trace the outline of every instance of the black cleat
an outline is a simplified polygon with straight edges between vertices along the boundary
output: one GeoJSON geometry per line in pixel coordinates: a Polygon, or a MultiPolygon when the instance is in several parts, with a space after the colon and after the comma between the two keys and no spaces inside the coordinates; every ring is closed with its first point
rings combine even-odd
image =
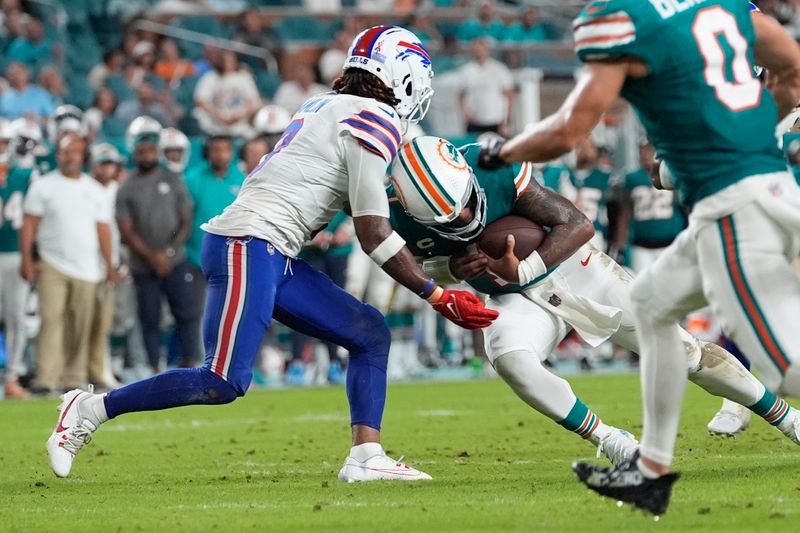
{"type": "Polygon", "coordinates": [[[617,467],[608,468],[581,462],[573,463],[572,467],[579,480],[592,490],[602,495],[621,502],[629,503],[638,508],[657,517],[665,513],[668,507],[672,486],[679,477],[680,473],[672,472],[654,479],[645,477],[638,468],[636,463],[639,457],[638,451],[629,461],[617,467]]]}

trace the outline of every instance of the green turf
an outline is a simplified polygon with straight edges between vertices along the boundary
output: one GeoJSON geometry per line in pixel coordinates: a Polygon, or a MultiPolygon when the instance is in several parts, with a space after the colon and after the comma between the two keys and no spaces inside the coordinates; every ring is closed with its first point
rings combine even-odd
{"type": "MultiPolygon", "coordinates": [[[[685,404],[677,467],[683,471],[669,513],[658,523],[593,495],[575,481],[569,467],[573,459],[594,457],[594,448],[523,405],[499,381],[390,385],[383,439],[388,451],[432,474],[433,483],[386,482],[356,485],[340,484],[335,478],[349,445],[346,401],[343,389],[256,391],[229,406],[192,408],[124,416],[103,426],[77,460],[70,479],[56,479],[49,470],[43,445],[55,421],[56,400],[0,403],[0,426],[4,436],[0,453],[0,531],[299,531],[322,530],[369,531],[452,531],[553,529],[563,531],[653,530],[800,531],[800,450],[760,419],[739,439],[713,439],[706,434],[705,425],[719,403],[690,385],[685,404]]],[[[640,432],[638,377],[627,375],[572,378],[575,390],[606,422],[640,432]]]]}

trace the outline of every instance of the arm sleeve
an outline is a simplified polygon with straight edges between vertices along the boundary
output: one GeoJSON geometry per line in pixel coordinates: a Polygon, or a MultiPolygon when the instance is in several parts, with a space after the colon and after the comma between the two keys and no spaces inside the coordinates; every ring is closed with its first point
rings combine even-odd
{"type": "Polygon", "coordinates": [[[533,165],[526,161],[525,163],[512,165],[514,173],[514,182],[516,193],[515,198],[518,198],[528,186],[533,176],[533,165]]]}
{"type": "Polygon", "coordinates": [[[353,218],[370,215],[389,218],[389,206],[384,184],[387,163],[382,157],[370,151],[364,150],[355,137],[345,136],[340,140],[343,149],[349,178],[349,187],[348,194],[353,218]]]}
{"type": "Polygon", "coordinates": [[[645,61],[650,71],[655,71],[657,47],[647,44],[647,39],[643,38],[643,27],[626,10],[620,9],[619,3],[598,0],[586,5],[573,23],[574,48],[579,59],[584,62],[600,61],[625,57],[636,57],[645,61]]]}
{"type": "Polygon", "coordinates": [[[340,135],[348,135],[355,139],[364,150],[375,154],[384,159],[384,166],[390,164],[396,155],[402,140],[396,112],[387,110],[377,105],[354,114],[339,122],[340,135]]]}
{"type": "Polygon", "coordinates": [[[43,216],[45,209],[45,199],[42,190],[41,181],[35,181],[30,186],[24,200],[24,213],[40,217],[43,216]]]}

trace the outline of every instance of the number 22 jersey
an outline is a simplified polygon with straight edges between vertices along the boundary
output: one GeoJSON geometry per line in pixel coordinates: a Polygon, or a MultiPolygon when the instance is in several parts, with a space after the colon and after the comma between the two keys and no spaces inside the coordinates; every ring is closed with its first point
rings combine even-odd
{"type": "Polygon", "coordinates": [[[783,171],[787,169],[774,134],[777,118],[777,110],[773,98],[754,75],[753,47],[756,39],[748,2],[741,0],[611,0],[592,2],[583,8],[573,25],[576,54],[584,62],[611,60],[628,57],[638,58],[647,65],[648,73],[644,78],[627,78],[621,92],[636,110],[652,142],[674,176],[683,202],[688,206],[749,176],[783,171]]]}
{"type": "Polygon", "coordinates": [[[309,99],[297,112],[272,151],[266,155],[246,179],[236,200],[221,214],[201,227],[209,233],[226,236],[251,236],[267,240],[286,256],[294,258],[313,233],[324,227],[348,201],[354,217],[369,215],[389,217],[388,201],[384,188],[385,169],[394,158],[401,142],[399,119],[394,109],[375,100],[356,96],[328,93],[309,99]],[[355,160],[360,168],[349,168],[355,160]]]}

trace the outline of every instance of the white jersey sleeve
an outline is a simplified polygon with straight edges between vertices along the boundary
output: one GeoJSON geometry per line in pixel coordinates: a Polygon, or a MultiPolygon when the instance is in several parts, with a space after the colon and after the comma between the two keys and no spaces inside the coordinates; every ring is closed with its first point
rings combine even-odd
{"type": "Polygon", "coordinates": [[[348,134],[355,138],[363,148],[382,157],[387,165],[391,163],[396,155],[402,140],[400,132],[399,122],[396,112],[388,107],[373,100],[367,100],[368,104],[361,109],[340,121],[340,129],[343,134],[348,134]]]}
{"type": "Polygon", "coordinates": [[[400,143],[399,119],[393,109],[372,99],[329,93],[311,98],[302,105],[271,152],[265,155],[245,181],[236,200],[221,214],[202,226],[205,231],[223,236],[251,236],[267,240],[286,256],[295,257],[313,233],[325,227],[335,214],[349,202],[355,216],[371,215],[388,216],[388,205],[383,185],[387,167],[394,157],[400,143]]]}
{"type": "Polygon", "coordinates": [[[347,165],[349,178],[349,189],[348,194],[352,217],[367,216],[374,216],[389,217],[389,211],[388,198],[385,192],[384,180],[386,164],[382,156],[378,156],[370,150],[364,150],[361,140],[347,136],[341,139],[347,165]]]}

